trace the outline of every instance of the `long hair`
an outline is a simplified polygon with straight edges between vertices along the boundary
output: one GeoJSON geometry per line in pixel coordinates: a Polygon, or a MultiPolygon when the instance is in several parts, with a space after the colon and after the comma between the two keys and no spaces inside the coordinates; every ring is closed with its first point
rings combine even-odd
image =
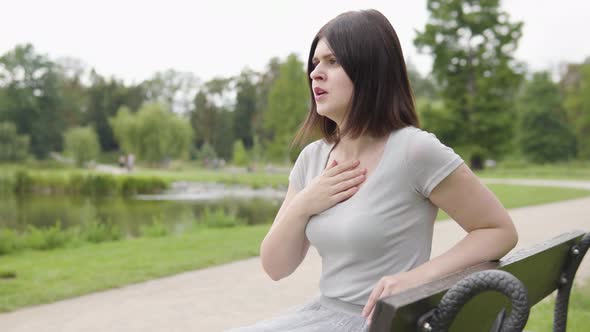
{"type": "Polygon", "coordinates": [[[299,145],[313,135],[319,133],[329,143],[338,142],[341,137],[349,135],[352,139],[364,134],[380,137],[394,130],[409,126],[419,127],[419,121],[415,109],[414,100],[401,47],[396,32],[385,16],[377,10],[363,10],[343,13],[330,21],[321,28],[312,41],[307,66],[308,81],[311,100],[310,108],[306,119],[300,128],[292,144],[299,145]],[[317,105],[313,97],[311,73],[314,69],[313,59],[317,45],[323,37],[333,53],[353,83],[353,95],[346,116],[345,126],[341,128],[332,120],[317,113],[317,105]]]}

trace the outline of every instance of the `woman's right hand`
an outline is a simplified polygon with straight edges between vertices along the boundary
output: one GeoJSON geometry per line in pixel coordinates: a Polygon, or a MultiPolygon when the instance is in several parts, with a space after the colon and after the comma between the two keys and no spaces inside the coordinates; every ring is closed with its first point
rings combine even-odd
{"type": "Polygon", "coordinates": [[[358,169],[359,164],[359,160],[349,161],[339,165],[334,159],[330,164],[322,173],[311,181],[309,185],[299,192],[294,199],[298,201],[299,208],[303,209],[306,215],[310,217],[330,208],[335,205],[349,198],[357,192],[360,184],[365,181],[366,175],[366,169],[358,169]]]}

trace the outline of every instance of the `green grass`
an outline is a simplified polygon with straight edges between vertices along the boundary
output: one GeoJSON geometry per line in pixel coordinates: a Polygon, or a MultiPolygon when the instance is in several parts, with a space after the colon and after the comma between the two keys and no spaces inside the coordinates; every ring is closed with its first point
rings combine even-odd
{"type": "MultiPolygon", "coordinates": [[[[580,287],[574,287],[570,298],[568,316],[567,331],[576,332],[587,332],[590,325],[590,283],[580,287]]],[[[555,294],[551,294],[550,300],[545,300],[533,307],[530,314],[528,322],[524,331],[533,332],[549,332],[553,331],[552,327],[553,321],[553,313],[555,302],[555,294]]]]}
{"type": "MultiPolygon", "coordinates": [[[[268,225],[214,229],[201,228],[181,235],[170,235],[160,236],[160,230],[154,229],[145,231],[158,236],[95,244],[86,244],[76,248],[61,248],[49,251],[24,251],[0,257],[0,311],[8,311],[35,304],[45,303],[137,282],[220,264],[258,255],[259,245],[268,229],[268,225]]],[[[574,189],[493,184],[489,186],[498,196],[507,208],[538,204],[590,195],[590,191],[574,189]]],[[[256,179],[256,173],[244,175],[256,179]]],[[[287,176],[284,174],[274,174],[278,178],[287,176]]],[[[196,172],[194,176],[203,176],[196,172]]]]}
{"type": "MultiPolygon", "coordinates": [[[[494,192],[505,208],[510,209],[519,207],[536,205],[590,196],[590,191],[582,189],[532,186],[526,186],[503,184],[488,184],[487,187],[494,192]]],[[[440,209],[436,220],[448,219],[448,215],[440,209]]]]}
{"type": "Polygon", "coordinates": [[[6,256],[0,256],[0,312],[7,311],[30,305],[51,302],[92,292],[122,286],[128,284],[229,262],[258,255],[260,243],[268,229],[268,225],[229,228],[225,229],[209,229],[203,228],[187,234],[154,238],[141,238],[124,241],[85,245],[74,249],[58,249],[50,251],[29,251],[6,256]]]}
{"type": "Polygon", "coordinates": [[[590,162],[581,162],[558,163],[542,165],[523,163],[522,164],[516,163],[507,163],[501,164],[494,168],[489,168],[483,171],[476,172],[477,175],[481,177],[502,178],[528,178],[549,179],[590,180],[590,162]]]}

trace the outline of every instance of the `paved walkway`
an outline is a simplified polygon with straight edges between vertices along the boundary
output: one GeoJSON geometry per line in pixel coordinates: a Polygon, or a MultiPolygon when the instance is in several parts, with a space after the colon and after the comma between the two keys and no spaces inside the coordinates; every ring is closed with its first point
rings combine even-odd
{"type": "MultiPolygon", "coordinates": [[[[144,332],[159,331],[217,331],[250,323],[279,314],[317,295],[317,284],[321,266],[319,257],[313,249],[300,267],[292,276],[279,282],[273,282],[261,271],[259,257],[220,266],[186,273],[50,304],[27,308],[10,313],[0,314],[0,332],[51,332],[140,331],[144,332]]],[[[518,229],[520,240],[516,249],[530,246],[565,232],[576,229],[590,231],[590,197],[564,202],[509,210],[518,229]]],[[[465,232],[453,221],[436,222],[433,246],[433,256],[439,255],[463,237],[465,232]]],[[[577,280],[590,277],[590,259],[586,258],[578,271],[577,280]]],[[[573,186],[590,189],[590,182],[560,182],[558,186],[573,186]]],[[[503,182],[526,181],[530,184],[558,185],[556,183],[527,180],[502,180],[503,182]]]]}

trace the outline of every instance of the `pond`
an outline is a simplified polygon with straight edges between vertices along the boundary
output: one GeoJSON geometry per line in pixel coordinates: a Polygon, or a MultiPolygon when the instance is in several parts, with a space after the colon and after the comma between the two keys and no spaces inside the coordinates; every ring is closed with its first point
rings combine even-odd
{"type": "Polygon", "coordinates": [[[233,198],[229,197],[205,200],[192,200],[188,199],[174,200],[165,200],[164,195],[152,198],[146,196],[139,199],[115,197],[100,198],[80,197],[29,195],[30,196],[5,196],[0,199],[0,229],[6,228],[21,232],[26,231],[29,225],[41,228],[48,228],[59,222],[62,228],[81,226],[91,222],[102,223],[113,223],[119,226],[123,233],[129,236],[136,236],[143,225],[149,225],[155,222],[162,224],[174,233],[180,233],[185,227],[196,224],[206,211],[222,211],[227,215],[239,218],[242,223],[249,225],[267,223],[271,223],[279,208],[282,200],[277,198],[233,198]]]}

